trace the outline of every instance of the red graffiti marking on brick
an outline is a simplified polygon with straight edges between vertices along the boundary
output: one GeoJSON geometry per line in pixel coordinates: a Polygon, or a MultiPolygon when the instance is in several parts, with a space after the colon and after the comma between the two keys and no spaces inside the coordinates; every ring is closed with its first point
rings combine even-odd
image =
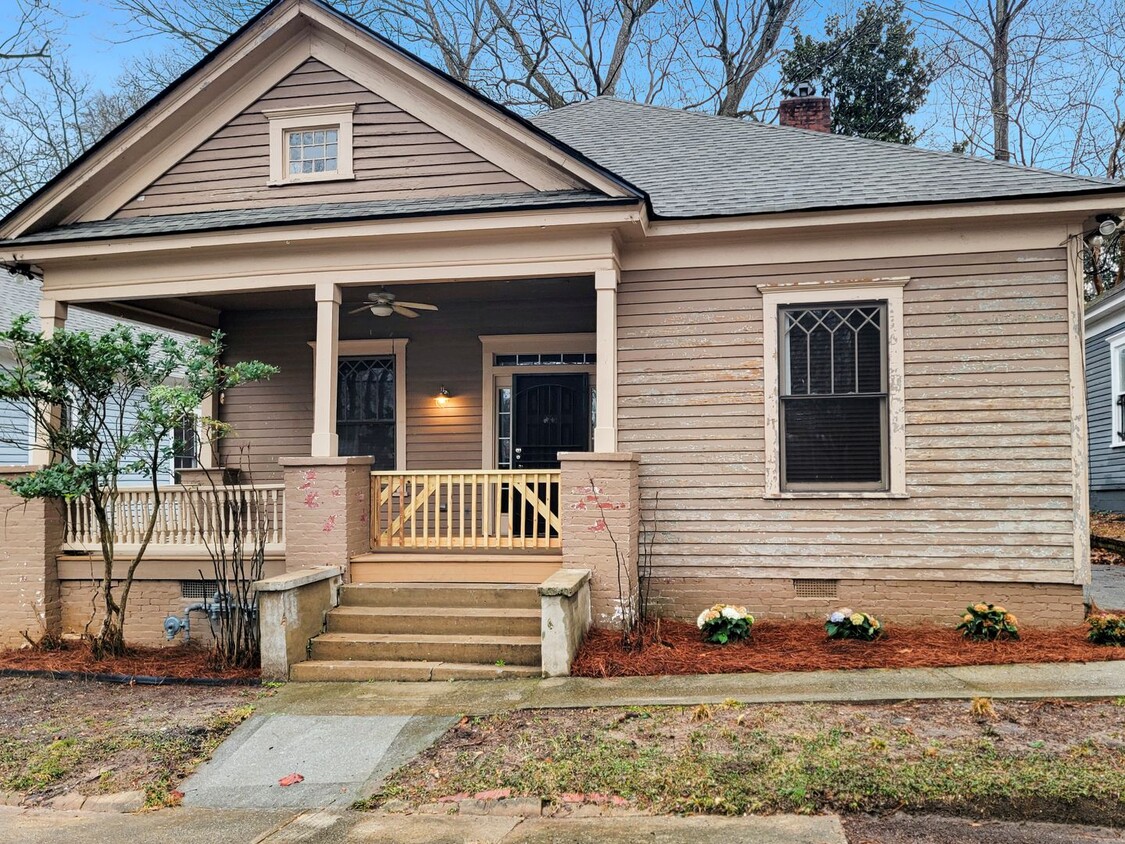
{"type": "Polygon", "coordinates": [[[331,514],[326,521],[322,529],[324,533],[330,533],[336,528],[337,514],[331,514]]]}
{"type": "Polygon", "coordinates": [[[307,492],[303,502],[305,507],[309,509],[318,509],[320,506],[319,497],[319,493],[314,490],[311,490],[307,492]]]}

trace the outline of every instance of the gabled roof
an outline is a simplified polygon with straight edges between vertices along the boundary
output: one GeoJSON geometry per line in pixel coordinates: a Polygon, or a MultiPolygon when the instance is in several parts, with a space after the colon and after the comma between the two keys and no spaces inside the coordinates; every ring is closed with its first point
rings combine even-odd
{"type": "Polygon", "coordinates": [[[296,38],[311,38],[313,54],[325,43],[323,35],[343,40],[348,56],[364,55],[379,62],[386,78],[410,79],[431,103],[439,99],[458,114],[466,127],[471,123],[481,134],[481,144],[499,153],[500,149],[518,150],[529,162],[529,170],[541,174],[557,172],[606,195],[639,199],[643,195],[624,180],[554,138],[519,115],[489,99],[320,0],[274,0],[234,34],[0,221],[0,233],[12,237],[54,225],[79,221],[84,208],[97,207],[98,193],[127,178],[141,160],[167,154],[178,134],[184,136],[184,126],[230,100],[224,93],[232,84],[255,80],[276,56],[291,48],[296,38]]]}
{"type": "Polygon", "coordinates": [[[538,115],[532,122],[645,191],[658,217],[703,217],[878,206],[1059,195],[1119,190],[1125,193],[1125,183],[1052,172],[915,147],[652,106],[606,97],[602,97],[538,115]]]}

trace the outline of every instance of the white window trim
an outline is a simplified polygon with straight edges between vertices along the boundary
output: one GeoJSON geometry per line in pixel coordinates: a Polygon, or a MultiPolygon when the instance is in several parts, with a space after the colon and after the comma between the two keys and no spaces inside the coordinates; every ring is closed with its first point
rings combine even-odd
{"type": "Polygon", "coordinates": [[[763,499],[864,499],[907,498],[905,459],[904,367],[903,332],[903,290],[910,280],[909,276],[888,278],[848,279],[785,283],[765,283],[757,286],[762,295],[763,318],[765,450],[764,464],[765,474],[763,499]],[[812,304],[830,304],[871,300],[886,301],[887,327],[888,475],[889,489],[876,491],[782,491],[780,476],[779,330],[778,325],[779,308],[791,305],[812,304]]]}
{"type": "Polygon", "coordinates": [[[545,334],[479,335],[482,347],[482,470],[496,469],[497,460],[496,409],[496,382],[498,373],[515,371],[521,374],[564,372],[586,372],[590,374],[590,385],[596,389],[596,365],[582,364],[555,364],[539,367],[495,367],[494,354],[573,353],[596,353],[597,338],[595,333],[561,333],[545,334]]]}
{"type": "Polygon", "coordinates": [[[1125,346],[1125,331],[1121,331],[1105,339],[1109,344],[1111,382],[1109,399],[1111,405],[1110,409],[1111,425],[1110,447],[1113,449],[1125,447],[1125,440],[1120,437],[1122,409],[1117,405],[1118,386],[1121,382],[1122,375],[1120,359],[1120,352],[1125,346]]]}
{"type": "Polygon", "coordinates": [[[356,103],[338,103],[329,105],[266,110],[262,112],[269,122],[270,172],[269,186],[354,179],[353,162],[353,119],[356,103]],[[337,170],[328,173],[292,174],[287,173],[285,135],[289,130],[326,128],[338,124],[339,129],[337,151],[337,170]]]}
{"type": "MultiPolygon", "coordinates": [[[[389,339],[341,340],[337,342],[337,369],[340,358],[369,356],[374,357],[382,357],[393,356],[395,360],[395,383],[396,423],[395,428],[396,450],[394,471],[405,471],[407,467],[407,400],[406,379],[407,375],[406,346],[409,340],[405,338],[389,339]]],[[[309,345],[315,358],[316,341],[309,341],[309,345]]],[[[315,367],[313,389],[315,395],[315,367]]]]}

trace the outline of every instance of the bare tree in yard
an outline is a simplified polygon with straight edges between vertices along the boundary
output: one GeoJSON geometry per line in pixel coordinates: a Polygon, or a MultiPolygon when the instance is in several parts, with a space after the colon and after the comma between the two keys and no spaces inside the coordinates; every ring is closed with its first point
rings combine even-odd
{"type": "Polygon", "coordinates": [[[967,0],[963,3],[947,3],[942,0],[913,0],[915,11],[927,25],[942,77],[939,89],[946,94],[951,142],[958,151],[985,152],[996,160],[1031,165],[1065,166],[1067,131],[1072,112],[1067,95],[1083,62],[1083,34],[1080,9],[1088,0],[967,0]]]}
{"type": "Polygon", "coordinates": [[[161,479],[174,454],[173,432],[209,395],[270,376],[275,369],[255,361],[223,366],[221,334],[210,340],[185,342],[135,330],[121,323],[100,337],[60,329],[48,337],[30,329],[30,316],[22,316],[0,335],[0,342],[9,348],[14,362],[0,366],[0,398],[26,411],[35,434],[32,447],[49,453],[50,465],[3,483],[19,496],[68,502],[92,516],[103,560],[100,594],[103,616],[99,631],[91,640],[97,657],[122,654],[125,649],[124,625],[134,575],[148,548],[160,516],[161,479]],[[138,545],[122,572],[115,567],[116,538],[121,517],[140,524],[138,545]],[[140,513],[135,503],[122,504],[120,482],[124,475],[141,475],[151,487],[151,504],[140,513]]]}
{"type": "Polygon", "coordinates": [[[48,53],[50,23],[49,18],[50,6],[43,0],[9,0],[12,4],[0,31],[0,70],[6,70],[26,60],[46,57],[48,53]]]}

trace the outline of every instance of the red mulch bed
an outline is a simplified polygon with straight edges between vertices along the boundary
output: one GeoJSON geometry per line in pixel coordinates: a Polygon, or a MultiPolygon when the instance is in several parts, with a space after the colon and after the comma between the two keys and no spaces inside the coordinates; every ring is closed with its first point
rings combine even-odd
{"type": "Polygon", "coordinates": [[[96,660],[87,644],[74,643],[57,650],[30,648],[0,651],[0,669],[12,669],[26,671],[71,672],[81,674],[103,674],[173,678],[179,680],[197,679],[220,680],[256,680],[259,676],[259,669],[232,669],[218,672],[210,664],[211,652],[202,648],[178,646],[164,648],[148,647],[130,647],[126,656],[96,660]]]}
{"type": "Polygon", "coordinates": [[[574,676],[597,677],[800,671],[844,669],[938,667],[996,664],[1105,661],[1125,659],[1125,648],[1094,645],[1086,640],[1087,627],[1021,630],[1021,640],[979,644],[965,639],[955,629],[935,626],[888,626],[885,635],[875,642],[827,640],[822,622],[756,622],[748,641],[721,646],[702,642],[699,630],[691,623],[662,620],[649,623],[640,636],[645,646],[632,650],[624,649],[620,632],[595,628],[588,632],[571,671],[574,676]]]}

